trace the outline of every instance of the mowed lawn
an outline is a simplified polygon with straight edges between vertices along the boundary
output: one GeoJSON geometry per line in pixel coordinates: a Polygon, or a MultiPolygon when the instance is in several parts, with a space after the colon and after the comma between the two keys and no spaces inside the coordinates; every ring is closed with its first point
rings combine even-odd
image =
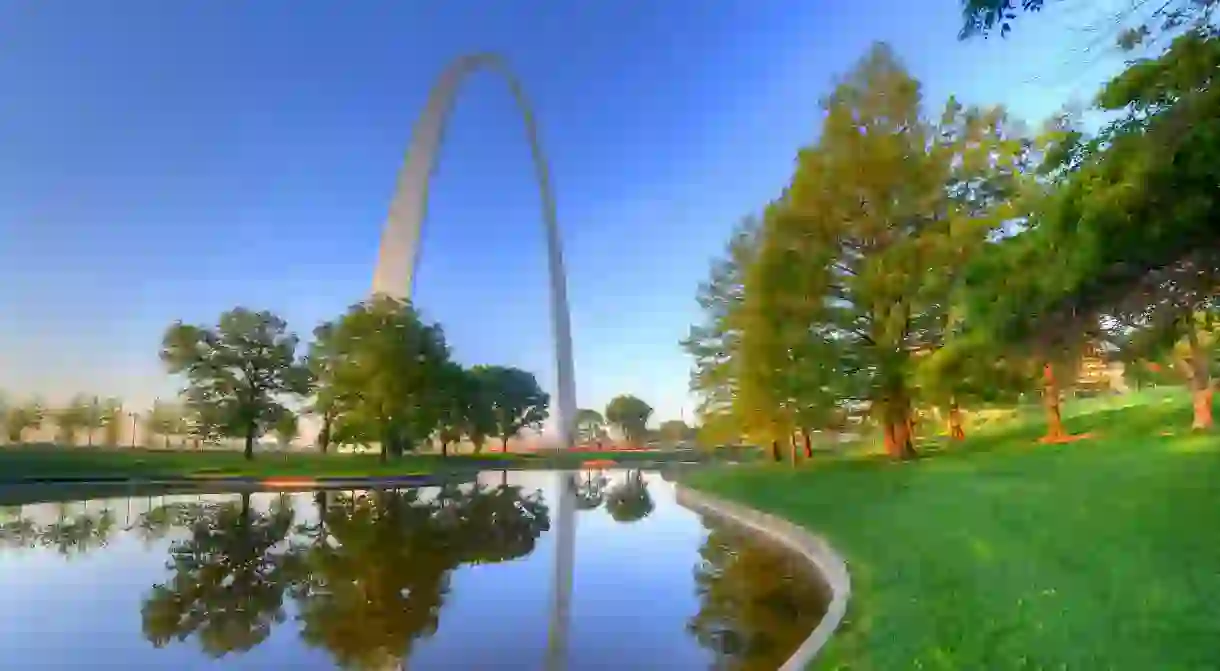
{"type": "Polygon", "coordinates": [[[376,454],[328,454],[301,452],[259,452],[252,461],[246,461],[240,451],[189,451],[111,448],[65,447],[45,445],[41,446],[0,446],[0,481],[34,478],[52,479],[190,477],[223,476],[251,476],[258,477],[291,476],[334,477],[386,476],[434,472],[438,470],[463,467],[495,468],[498,464],[513,464],[512,455],[485,454],[478,456],[453,456],[446,460],[439,455],[411,455],[381,463],[376,454]]]}
{"type": "Polygon", "coordinates": [[[689,476],[689,484],[791,519],[826,537],[847,559],[854,587],[847,620],[812,666],[821,669],[1130,669],[1134,670],[1220,669],[1220,437],[1188,434],[1190,411],[1184,397],[1126,408],[1103,408],[1068,420],[1069,429],[1096,433],[1093,439],[1053,446],[1036,443],[1041,425],[1031,424],[978,436],[913,463],[897,464],[869,457],[816,459],[796,469],[775,465],[706,470],[689,476]]]}
{"type": "MultiPolygon", "coordinates": [[[[69,480],[121,478],[137,479],[235,476],[264,477],[371,477],[509,468],[545,469],[549,468],[574,469],[589,461],[613,461],[625,467],[637,464],[713,458],[712,454],[671,451],[583,451],[558,454],[547,450],[534,453],[486,451],[480,454],[452,454],[446,457],[436,453],[410,454],[382,463],[376,454],[323,454],[305,451],[283,452],[256,452],[255,459],[247,462],[239,451],[219,450],[192,451],[130,448],[68,447],[49,445],[0,446],[0,483],[31,480],[69,480]]],[[[742,458],[754,458],[756,450],[742,458]]]]}

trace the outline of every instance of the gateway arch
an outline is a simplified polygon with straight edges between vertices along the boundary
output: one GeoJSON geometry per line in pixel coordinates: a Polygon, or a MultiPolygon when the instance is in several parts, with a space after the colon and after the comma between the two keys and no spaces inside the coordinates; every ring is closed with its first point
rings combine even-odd
{"type": "Polygon", "coordinates": [[[426,214],[429,179],[434,169],[446,122],[460,85],[467,76],[480,69],[492,71],[505,78],[524,123],[541,196],[543,226],[547,250],[550,291],[550,307],[557,381],[555,411],[556,443],[559,448],[571,447],[576,410],[573,358],[565,273],[554,198],[547,161],[541,147],[537,125],[532,108],[519,80],[498,54],[481,53],[459,57],[444,70],[430,92],[426,105],[414,128],[405,162],[399,174],[394,194],[383,230],[372,291],[401,299],[410,299],[414,274],[419,257],[421,231],[426,214]]]}
{"type": "MultiPolygon", "coordinates": [[[[383,231],[371,292],[409,301],[420,248],[421,231],[427,211],[428,186],[442,141],[445,124],[462,81],[479,69],[491,70],[505,79],[524,122],[540,192],[549,271],[550,307],[557,383],[555,445],[560,449],[571,447],[576,415],[574,372],[566,280],[553,191],[532,108],[517,77],[498,54],[482,53],[463,56],[450,63],[431,89],[426,105],[414,128],[405,162],[400,172],[383,231]]],[[[561,669],[565,667],[575,544],[575,482],[572,474],[562,473],[557,481],[556,550],[551,598],[549,635],[546,668],[561,669]]]]}

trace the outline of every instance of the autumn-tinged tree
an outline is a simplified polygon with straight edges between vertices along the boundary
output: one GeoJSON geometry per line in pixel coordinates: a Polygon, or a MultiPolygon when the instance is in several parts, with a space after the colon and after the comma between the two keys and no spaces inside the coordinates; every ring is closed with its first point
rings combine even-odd
{"type": "Polygon", "coordinates": [[[23,442],[26,432],[40,429],[46,414],[45,407],[41,401],[35,399],[26,402],[9,405],[4,416],[4,426],[7,437],[10,443],[18,443],[23,442]]]}
{"type": "Polygon", "coordinates": [[[164,448],[170,448],[170,437],[177,435],[183,435],[187,433],[187,429],[183,409],[178,406],[157,400],[144,418],[145,431],[148,439],[153,441],[157,436],[161,437],[164,448]]]}
{"type": "Polygon", "coordinates": [[[197,326],[177,322],[168,329],[164,337],[161,356],[171,374],[182,374],[188,383],[183,393],[189,410],[209,419],[207,423],[223,435],[243,438],[245,459],[252,459],[255,440],[268,431],[286,410],[281,400],[285,395],[301,395],[307,391],[308,377],[305,368],[296,359],[297,337],[289,332],[285,321],[269,312],[256,312],[239,307],[222,314],[216,326],[197,326]]]}
{"type": "Polygon", "coordinates": [[[993,231],[1004,224],[1008,212],[997,209],[1028,160],[1029,143],[999,110],[966,109],[950,98],[936,122],[922,118],[920,89],[886,45],[876,45],[825,101],[826,116],[820,140],[800,153],[797,171],[782,198],[767,209],[757,257],[746,273],[742,324],[739,404],[750,434],[788,443],[793,431],[839,424],[848,408],[864,404],[883,431],[887,451],[897,459],[914,456],[912,421],[918,394],[915,357],[941,346],[959,268],[993,231]]]}
{"type": "Polygon", "coordinates": [[[735,401],[739,386],[741,323],[745,276],[757,253],[759,238],[760,220],[752,217],[741,221],[733,231],[724,254],[712,262],[708,279],[699,285],[696,300],[703,313],[703,321],[692,326],[681,346],[693,359],[689,388],[700,398],[696,413],[699,419],[701,439],[711,444],[734,442],[742,436],[741,418],[735,415],[738,406],[735,401]]]}
{"type": "Polygon", "coordinates": [[[288,449],[293,441],[299,436],[299,418],[297,414],[289,410],[285,410],[276,420],[273,426],[273,432],[275,433],[278,444],[281,449],[288,449]]]}
{"type": "Polygon", "coordinates": [[[654,409],[641,399],[629,394],[617,396],[610,400],[605,410],[605,417],[607,421],[618,429],[629,443],[638,444],[646,439],[647,425],[654,409]]]}
{"type": "Polygon", "coordinates": [[[502,451],[507,452],[508,440],[526,428],[538,430],[549,415],[549,395],[543,391],[533,374],[520,369],[498,366],[476,366],[471,370],[490,400],[497,433],[501,440],[502,451]]]}
{"type": "Polygon", "coordinates": [[[315,394],[327,399],[325,404],[334,410],[341,431],[348,442],[379,442],[383,461],[390,454],[397,456],[415,447],[437,428],[442,406],[437,387],[450,359],[443,332],[438,324],[425,324],[410,303],[379,295],[367,301],[353,305],[339,320],[315,330],[315,341],[310,353],[327,358],[328,371],[315,394]]]}

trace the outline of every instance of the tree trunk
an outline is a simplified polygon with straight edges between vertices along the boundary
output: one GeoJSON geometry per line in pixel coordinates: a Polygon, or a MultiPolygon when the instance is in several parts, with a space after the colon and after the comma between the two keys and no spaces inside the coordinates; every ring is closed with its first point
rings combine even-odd
{"type": "Polygon", "coordinates": [[[1207,355],[1199,340],[1197,329],[1192,322],[1187,331],[1187,338],[1190,359],[1188,370],[1193,406],[1192,431],[1204,431],[1212,429],[1213,425],[1212,400],[1213,394],[1208,366],[1207,355]]]}
{"type": "Polygon", "coordinates": [[[332,418],[330,413],[324,413],[322,426],[319,432],[318,440],[318,444],[321,454],[328,454],[329,445],[331,440],[332,422],[332,418]]]}
{"type": "Polygon", "coordinates": [[[253,460],[253,454],[256,429],[256,424],[252,422],[248,424],[244,441],[244,458],[247,460],[253,460]]]}
{"type": "Polygon", "coordinates": [[[798,462],[798,445],[795,433],[790,433],[790,460],[792,465],[796,466],[798,462]]]}
{"type": "Polygon", "coordinates": [[[909,401],[903,400],[895,403],[885,411],[884,416],[885,424],[883,436],[884,444],[887,454],[891,457],[898,460],[905,460],[914,458],[917,454],[913,443],[914,423],[910,407],[909,401]]]}
{"type": "Polygon", "coordinates": [[[801,431],[803,439],[805,455],[806,459],[811,459],[813,456],[810,432],[806,429],[802,429],[801,431]]]}
{"type": "Polygon", "coordinates": [[[507,482],[507,476],[508,472],[507,469],[502,469],[501,487],[507,487],[508,483],[507,482]]]}
{"type": "Polygon", "coordinates": [[[441,440],[441,444],[442,458],[448,458],[448,440],[441,440]]]}
{"type": "Polygon", "coordinates": [[[782,461],[782,459],[779,447],[778,440],[772,440],[771,445],[771,449],[772,453],[773,461],[778,463],[782,461]]]}
{"type": "Polygon", "coordinates": [[[163,438],[163,442],[164,448],[168,450],[170,447],[170,436],[166,433],[163,438]]]}
{"type": "Polygon", "coordinates": [[[1043,401],[1047,418],[1047,427],[1046,440],[1054,440],[1063,438],[1067,435],[1062,422],[1060,402],[1060,392],[1053,366],[1050,362],[1044,364],[1043,373],[1043,401]]]}
{"type": "Polygon", "coordinates": [[[506,434],[505,436],[501,436],[502,444],[502,453],[507,453],[508,437],[506,434]]]}
{"type": "Polygon", "coordinates": [[[966,437],[962,425],[960,408],[955,400],[951,400],[949,408],[948,415],[950,439],[955,440],[962,440],[966,437]]]}

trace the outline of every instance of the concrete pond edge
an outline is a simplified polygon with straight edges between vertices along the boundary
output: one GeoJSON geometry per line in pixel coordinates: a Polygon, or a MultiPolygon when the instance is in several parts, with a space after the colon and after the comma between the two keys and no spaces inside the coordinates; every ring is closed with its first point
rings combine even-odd
{"type": "Polygon", "coordinates": [[[796,671],[804,669],[824,646],[844,619],[851,590],[851,582],[846,561],[826,540],[787,520],[734,502],[729,501],[681,484],[675,484],[676,502],[689,509],[709,514],[743,526],[772,539],[807,559],[829,588],[831,599],[823,618],[785,663],[780,667],[779,671],[796,671]]]}

